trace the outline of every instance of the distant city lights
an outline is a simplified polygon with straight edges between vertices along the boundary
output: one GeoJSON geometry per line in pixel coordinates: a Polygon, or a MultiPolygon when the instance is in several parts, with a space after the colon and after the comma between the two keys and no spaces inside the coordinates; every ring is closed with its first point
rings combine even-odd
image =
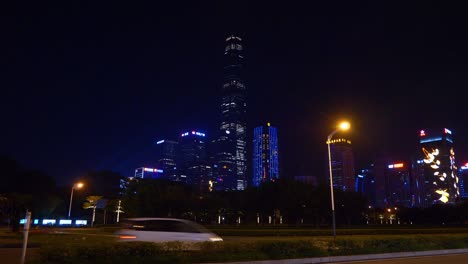
{"type": "Polygon", "coordinates": [[[194,135],[199,136],[205,137],[205,133],[200,132],[196,131],[192,131],[190,132],[186,132],[181,134],[182,137],[188,136],[190,134],[194,135]]]}
{"type": "Polygon", "coordinates": [[[394,164],[388,165],[388,168],[392,168],[390,169],[397,168],[403,168],[404,166],[404,164],[402,163],[396,163],[398,164],[394,164]]]}
{"type": "Polygon", "coordinates": [[[154,168],[143,168],[144,171],[149,172],[154,172],[163,173],[163,170],[154,168]]]}
{"type": "Polygon", "coordinates": [[[464,170],[468,169],[468,163],[465,163],[462,167],[461,165],[461,169],[464,170]]]}
{"type": "Polygon", "coordinates": [[[70,225],[72,224],[72,220],[66,219],[60,219],[59,221],[59,225],[70,225]]]}

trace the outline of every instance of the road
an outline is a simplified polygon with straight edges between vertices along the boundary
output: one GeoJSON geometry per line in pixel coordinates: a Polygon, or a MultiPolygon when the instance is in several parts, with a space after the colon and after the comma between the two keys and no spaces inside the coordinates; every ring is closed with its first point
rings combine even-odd
{"type": "Polygon", "coordinates": [[[468,263],[468,254],[452,254],[450,255],[440,255],[432,256],[414,257],[410,257],[391,259],[381,260],[383,259],[375,260],[360,261],[342,262],[330,262],[332,263],[337,263],[342,264],[346,263],[359,264],[377,264],[375,263],[382,264],[451,264],[468,263]]]}
{"type": "MultiPolygon", "coordinates": [[[[0,248],[0,259],[2,264],[16,264],[20,263],[22,250],[21,248],[0,248]]],[[[28,247],[25,261],[26,263],[39,257],[39,249],[37,248],[29,248],[28,247]]]]}

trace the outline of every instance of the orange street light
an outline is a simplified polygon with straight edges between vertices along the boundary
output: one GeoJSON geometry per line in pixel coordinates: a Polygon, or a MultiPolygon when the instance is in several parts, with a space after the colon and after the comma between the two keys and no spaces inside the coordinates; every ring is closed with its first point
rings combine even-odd
{"type": "Polygon", "coordinates": [[[69,220],[70,218],[71,213],[72,201],[73,197],[74,189],[81,189],[84,185],[83,183],[79,182],[77,183],[76,183],[72,186],[70,200],[68,216],[69,220]]]}
{"type": "Polygon", "coordinates": [[[350,129],[350,123],[346,121],[343,121],[339,123],[337,127],[332,133],[328,135],[327,140],[328,150],[329,170],[330,185],[331,199],[332,214],[333,234],[335,240],[336,238],[336,230],[335,211],[334,201],[333,184],[332,172],[331,157],[331,152],[330,148],[331,140],[334,134],[341,130],[345,131],[349,129],[350,129]]]}

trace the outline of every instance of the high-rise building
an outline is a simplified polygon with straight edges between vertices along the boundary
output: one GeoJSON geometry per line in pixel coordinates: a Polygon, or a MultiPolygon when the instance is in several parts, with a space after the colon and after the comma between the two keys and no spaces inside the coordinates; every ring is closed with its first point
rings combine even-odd
{"type": "Polygon", "coordinates": [[[446,128],[443,129],[421,130],[419,134],[419,146],[417,158],[414,167],[416,205],[423,207],[428,207],[434,204],[453,204],[460,198],[459,181],[457,170],[455,163],[455,156],[452,131],[446,128]]]}
{"type": "Polygon", "coordinates": [[[177,166],[178,149],[179,145],[177,141],[169,140],[159,140],[155,143],[157,154],[157,164],[158,168],[163,170],[162,177],[163,178],[173,181],[179,181],[177,166]]]}
{"type": "Polygon", "coordinates": [[[191,131],[182,133],[180,136],[179,141],[181,153],[180,161],[180,180],[185,183],[193,186],[199,190],[204,191],[208,189],[209,182],[211,175],[211,167],[208,163],[206,147],[206,137],[205,133],[193,130],[191,131]]]}
{"type": "Polygon", "coordinates": [[[220,154],[216,155],[218,160],[214,163],[224,164],[228,170],[233,161],[235,166],[228,172],[221,175],[223,179],[223,185],[225,190],[242,190],[246,188],[247,184],[247,142],[246,87],[242,78],[243,64],[243,49],[242,38],[231,34],[226,40],[224,55],[225,60],[224,73],[224,79],[222,87],[221,112],[221,123],[219,129],[218,141],[220,154]]]}
{"type": "Polygon", "coordinates": [[[392,207],[397,206],[410,207],[412,204],[411,190],[410,186],[411,182],[410,178],[411,170],[409,164],[405,162],[398,161],[387,165],[385,172],[385,184],[386,188],[385,195],[385,200],[387,205],[392,207]]]}
{"type": "Polygon", "coordinates": [[[224,135],[219,136],[218,138],[212,141],[210,146],[211,162],[213,170],[213,177],[212,182],[214,190],[224,191],[237,190],[234,188],[236,185],[236,163],[235,156],[232,154],[235,153],[235,146],[234,139],[228,136],[229,132],[228,129],[224,135]]]}
{"type": "Polygon", "coordinates": [[[468,163],[466,163],[462,166],[460,166],[459,171],[459,181],[460,193],[461,197],[465,199],[468,198],[468,163]]]}
{"type": "Polygon", "coordinates": [[[279,177],[278,147],[277,129],[269,124],[268,122],[267,126],[259,126],[254,129],[253,148],[253,177],[252,182],[254,186],[258,186],[262,183],[268,181],[276,181],[279,177]]]}
{"type": "Polygon", "coordinates": [[[362,194],[367,199],[368,203],[368,205],[372,207],[377,207],[376,196],[375,171],[374,164],[370,164],[368,168],[361,169],[356,178],[356,192],[358,192],[362,194]]]}
{"type": "Polygon", "coordinates": [[[330,146],[331,161],[332,167],[333,183],[333,187],[339,189],[343,191],[355,191],[355,180],[354,161],[354,157],[351,146],[351,141],[343,138],[334,139],[329,142],[330,146]]]}
{"type": "Polygon", "coordinates": [[[157,179],[161,178],[163,171],[162,169],[154,168],[143,167],[135,169],[134,179],[147,179],[149,178],[152,179],[157,179]]]}

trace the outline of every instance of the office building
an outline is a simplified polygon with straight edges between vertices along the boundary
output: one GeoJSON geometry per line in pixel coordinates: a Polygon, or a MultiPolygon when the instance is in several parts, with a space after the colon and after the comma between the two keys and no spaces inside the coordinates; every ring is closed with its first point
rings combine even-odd
{"type": "Polygon", "coordinates": [[[212,180],[213,190],[224,191],[236,190],[237,183],[236,170],[236,160],[234,155],[235,151],[235,142],[233,138],[229,137],[226,130],[225,134],[220,136],[216,139],[211,142],[210,147],[211,160],[213,177],[212,180]]]}
{"type": "Polygon", "coordinates": [[[466,163],[462,166],[460,166],[459,171],[459,185],[461,198],[466,199],[468,198],[468,163],[466,163]]]}
{"type": "Polygon", "coordinates": [[[334,139],[329,142],[330,146],[331,160],[333,180],[333,187],[340,190],[345,191],[355,191],[355,180],[354,161],[354,157],[351,146],[351,141],[343,138],[337,138],[339,139],[334,139]]]}
{"type": "Polygon", "coordinates": [[[162,174],[163,174],[163,170],[162,169],[154,168],[143,167],[135,169],[134,179],[160,179],[162,174]]]}
{"type": "Polygon", "coordinates": [[[267,126],[259,126],[254,129],[253,146],[253,173],[252,184],[258,187],[261,183],[269,181],[276,181],[279,177],[278,142],[277,132],[277,128],[273,127],[268,122],[267,126]]]}
{"type": "Polygon", "coordinates": [[[224,53],[225,64],[224,69],[224,80],[222,86],[221,111],[221,121],[217,138],[220,145],[217,149],[221,152],[215,157],[219,160],[214,162],[233,171],[233,172],[215,176],[223,180],[223,185],[225,190],[244,190],[247,185],[247,136],[246,95],[246,87],[242,76],[244,56],[244,49],[241,38],[232,34],[226,39],[224,53]],[[234,163],[234,168],[230,168],[232,160],[234,163]]]}
{"type": "Polygon", "coordinates": [[[386,197],[385,198],[386,205],[393,207],[411,207],[412,205],[411,189],[410,186],[411,182],[410,178],[411,174],[411,168],[407,162],[396,161],[398,162],[392,162],[386,166],[385,175],[385,184],[386,188],[385,193],[386,197]]]}
{"type": "Polygon", "coordinates": [[[419,131],[419,148],[417,154],[417,158],[414,165],[414,173],[416,206],[428,207],[434,204],[454,204],[460,197],[458,170],[455,164],[455,156],[453,135],[451,130],[446,128],[442,129],[427,129],[419,131]]]}
{"type": "Polygon", "coordinates": [[[177,163],[179,147],[179,143],[177,141],[169,140],[158,140],[155,144],[156,149],[157,163],[157,168],[164,170],[161,177],[173,181],[180,181],[178,176],[177,163]]]}
{"type": "Polygon", "coordinates": [[[192,130],[187,132],[181,133],[179,140],[181,154],[179,167],[180,169],[180,181],[192,186],[200,191],[204,191],[208,189],[209,181],[212,173],[211,171],[211,167],[208,163],[206,144],[206,134],[199,131],[192,130]]]}
{"type": "Polygon", "coordinates": [[[376,189],[375,173],[375,169],[374,164],[370,164],[369,166],[363,169],[361,169],[357,175],[356,180],[356,192],[358,192],[362,194],[366,198],[368,202],[368,206],[375,207],[377,206],[376,189]]]}

